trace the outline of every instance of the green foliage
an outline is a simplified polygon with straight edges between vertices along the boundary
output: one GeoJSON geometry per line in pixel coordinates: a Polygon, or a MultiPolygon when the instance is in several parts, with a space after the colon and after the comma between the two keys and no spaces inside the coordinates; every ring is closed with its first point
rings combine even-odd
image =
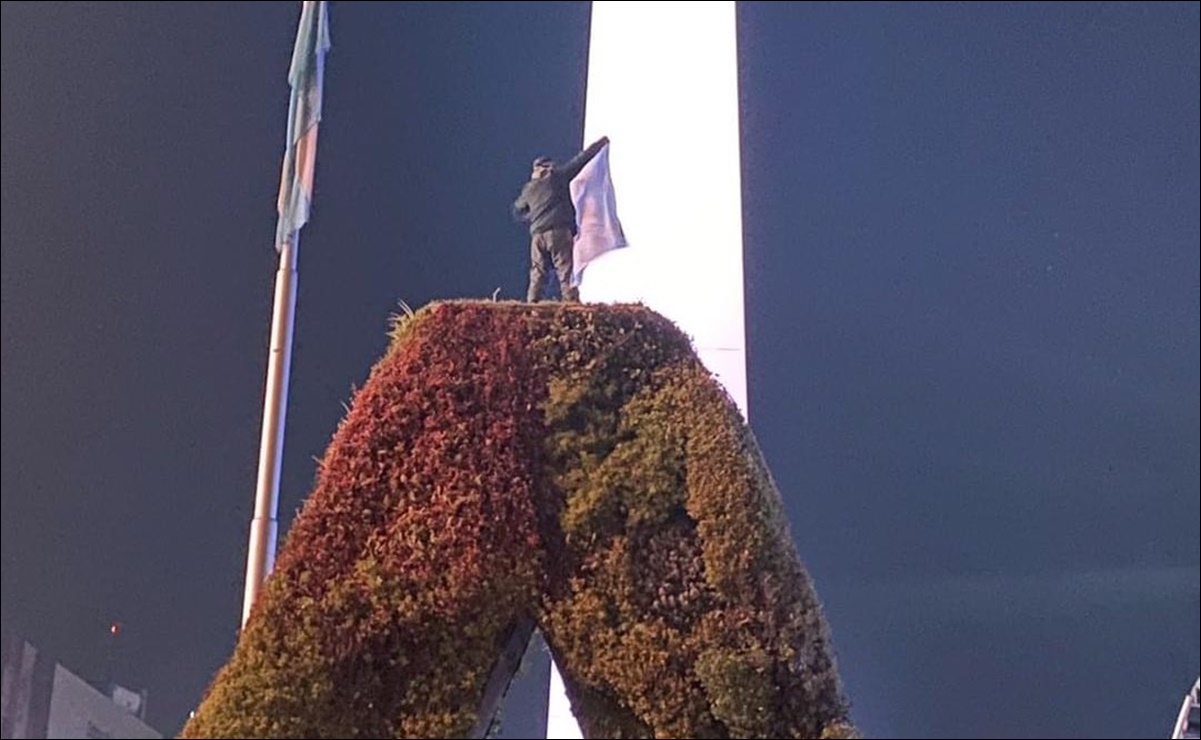
{"type": "Polygon", "coordinates": [[[779,498],[749,430],[724,392],[699,363],[686,338],[666,319],[642,307],[448,301],[396,319],[393,344],[361,389],[321,463],[316,487],[299,516],[231,660],[219,674],[183,737],[461,737],[473,723],[486,680],[511,625],[524,614],[534,616],[556,656],[582,726],[588,737],[848,737],[852,735],[817,599],[791,543],[779,498]]]}
{"type": "Polygon", "coordinates": [[[766,737],[774,703],[775,688],[770,671],[772,659],[761,647],[745,650],[716,649],[702,652],[697,658],[695,670],[712,701],[710,708],[714,716],[727,727],[732,735],[739,737],[766,737]]]}

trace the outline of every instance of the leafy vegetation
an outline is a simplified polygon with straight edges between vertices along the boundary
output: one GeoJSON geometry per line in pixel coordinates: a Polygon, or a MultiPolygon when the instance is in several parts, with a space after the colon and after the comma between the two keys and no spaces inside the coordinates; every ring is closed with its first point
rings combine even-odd
{"type": "Polygon", "coordinates": [[[777,492],[752,437],[735,406],[697,360],[686,337],[666,319],[643,307],[446,301],[398,320],[392,345],[357,395],[320,465],[316,487],[299,515],[231,660],[218,675],[183,737],[463,737],[469,732],[493,664],[514,623],[533,615],[556,657],[583,729],[588,737],[852,737],[819,603],[791,542],[777,492]]]}

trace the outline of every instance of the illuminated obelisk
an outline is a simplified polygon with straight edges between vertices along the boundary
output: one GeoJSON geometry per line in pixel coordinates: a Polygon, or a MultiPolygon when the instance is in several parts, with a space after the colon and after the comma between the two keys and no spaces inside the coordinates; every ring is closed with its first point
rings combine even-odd
{"type": "MultiPolygon", "coordinates": [[[[699,355],[746,416],[747,399],[743,276],[737,47],[735,2],[592,2],[584,142],[610,136],[610,164],[618,212],[630,247],[605,254],[585,269],[580,289],[585,302],[640,302],[674,320],[692,339],[699,355]]],[[[552,666],[547,738],[580,738],[581,734],[569,706],[557,669],[552,666]]]]}

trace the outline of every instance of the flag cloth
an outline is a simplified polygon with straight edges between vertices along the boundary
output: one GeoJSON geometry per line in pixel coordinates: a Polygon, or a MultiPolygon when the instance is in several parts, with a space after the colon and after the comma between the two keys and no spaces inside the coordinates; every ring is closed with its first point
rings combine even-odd
{"type": "Polygon", "coordinates": [[[308,220],[312,197],[318,126],[322,110],[324,59],[330,46],[327,1],[304,1],[288,77],[291,91],[286,145],[277,204],[278,218],[275,245],[278,252],[308,220]]]}
{"type": "Polygon", "coordinates": [[[574,243],[572,285],[579,286],[584,268],[604,253],[628,246],[616,209],[615,195],[609,168],[609,145],[605,144],[599,152],[590,160],[570,183],[570,191],[576,213],[577,225],[577,235],[574,243]]]}

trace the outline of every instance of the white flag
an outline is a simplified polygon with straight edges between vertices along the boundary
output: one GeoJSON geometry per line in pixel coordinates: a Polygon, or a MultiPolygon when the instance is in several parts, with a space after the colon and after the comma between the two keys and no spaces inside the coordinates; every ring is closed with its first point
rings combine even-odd
{"type": "Polygon", "coordinates": [[[627,242],[617,214],[614,190],[610,174],[608,153],[610,145],[606,144],[583,168],[570,183],[570,191],[576,213],[577,233],[574,244],[572,286],[578,286],[588,263],[609,251],[627,246],[627,242]]]}

